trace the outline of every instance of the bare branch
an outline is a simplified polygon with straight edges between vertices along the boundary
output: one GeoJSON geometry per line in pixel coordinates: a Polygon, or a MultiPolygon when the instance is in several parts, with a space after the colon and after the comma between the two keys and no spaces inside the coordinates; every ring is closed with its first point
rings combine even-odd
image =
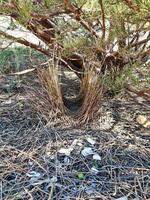
{"type": "Polygon", "coordinates": [[[89,32],[90,32],[93,37],[94,35],[97,39],[99,37],[98,33],[90,26],[90,24],[81,18],[81,14],[83,13],[82,10],[72,5],[69,0],[64,0],[65,9],[69,11],[69,12],[74,14],[74,18],[89,32]]]}
{"type": "Polygon", "coordinates": [[[133,0],[124,0],[127,6],[131,9],[135,11],[140,11],[139,7],[133,3],[133,0]]]}
{"type": "Polygon", "coordinates": [[[105,19],[105,14],[104,10],[103,1],[101,0],[99,0],[99,3],[101,7],[102,15],[102,28],[103,32],[102,39],[106,38],[105,37],[106,30],[105,19]]]}
{"type": "Polygon", "coordinates": [[[0,31],[0,35],[1,35],[9,39],[9,40],[13,40],[13,41],[24,45],[28,47],[30,47],[48,56],[50,56],[50,55],[49,51],[43,48],[38,46],[38,45],[32,43],[22,38],[17,38],[13,36],[6,33],[7,32],[0,31]]]}
{"type": "Polygon", "coordinates": [[[147,38],[140,41],[134,43],[128,46],[128,48],[133,48],[131,47],[139,46],[146,43],[150,41],[150,36],[149,34],[147,38]]]}

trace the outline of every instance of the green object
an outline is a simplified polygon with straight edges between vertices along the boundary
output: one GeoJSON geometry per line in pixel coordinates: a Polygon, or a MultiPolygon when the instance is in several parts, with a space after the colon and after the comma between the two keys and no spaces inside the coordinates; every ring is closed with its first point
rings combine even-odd
{"type": "Polygon", "coordinates": [[[78,178],[82,180],[84,177],[84,176],[83,172],[79,172],[78,174],[78,178]]]}
{"type": "Polygon", "coordinates": [[[25,70],[31,67],[32,69],[33,65],[34,65],[45,62],[47,59],[48,58],[44,55],[32,49],[23,47],[17,47],[15,48],[8,48],[2,51],[0,51],[0,73],[4,73],[8,74],[13,72],[17,72],[20,71],[25,70]]]}

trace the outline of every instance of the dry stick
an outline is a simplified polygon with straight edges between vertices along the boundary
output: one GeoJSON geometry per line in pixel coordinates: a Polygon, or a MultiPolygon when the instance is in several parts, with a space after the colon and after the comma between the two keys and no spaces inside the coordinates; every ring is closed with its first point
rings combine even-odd
{"type": "Polygon", "coordinates": [[[17,38],[4,32],[0,30],[0,35],[4,36],[5,37],[14,41],[15,42],[17,42],[24,45],[32,48],[48,56],[50,56],[50,55],[49,51],[43,48],[38,46],[39,45],[33,44],[33,43],[28,41],[23,38],[17,38]]]}
{"type": "Polygon", "coordinates": [[[136,41],[139,35],[138,30],[136,33],[128,44],[128,46],[130,46],[134,43],[132,42],[135,42],[135,39],[136,41]]]}
{"type": "Polygon", "coordinates": [[[91,33],[91,35],[96,37],[97,39],[99,37],[98,33],[90,26],[88,22],[84,21],[81,17],[80,19],[80,16],[76,15],[75,18],[83,27],[91,33]]]}
{"type": "MultiPolygon", "coordinates": [[[[144,50],[148,42],[148,41],[144,43],[142,48],[142,52],[144,50]]],[[[147,37],[147,38],[150,37],[150,31],[147,37]]]]}
{"type": "Polygon", "coordinates": [[[129,85],[126,85],[125,88],[134,93],[138,95],[136,96],[145,96],[150,97],[150,89],[148,88],[143,88],[142,90],[138,90],[129,85]]]}
{"type": "Polygon", "coordinates": [[[30,191],[24,187],[25,192],[30,196],[30,199],[28,200],[34,200],[32,195],[30,191]]]}
{"type": "Polygon", "coordinates": [[[3,191],[2,186],[2,180],[0,183],[0,200],[2,200],[3,191]]]}
{"type": "Polygon", "coordinates": [[[37,18],[44,19],[49,19],[47,18],[57,16],[62,14],[66,14],[66,11],[61,11],[57,10],[59,11],[55,11],[47,15],[42,15],[35,13],[31,13],[31,16],[37,19],[37,18]]]}
{"type": "Polygon", "coordinates": [[[99,3],[101,7],[102,15],[102,28],[103,32],[102,39],[106,38],[105,37],[106,30],[105,19],[105,14],[104,10],[103,1],[101,0],[99,0],[99,3]]]}
{"type": "Polygon", "coordinates": [[[127,6],[131,9],[135,11],[140,11],[139,7],[136,5],[134,5],[133,0],[124,0],[127,6]]]}
{"type": "Polygon", "coordinates": [[[54,192],[54,183],[52,183],[49,195],[48,200],[51,200],[54,192]]]}
{"type": "Polygon", "coordinates": [[[74,13],[76,10],[76,9],[70,2],[70,0],[64,0],[64,5],[66,10],[67,9],[74,13]]]}
{"type": "Polygon", "coordinates": [[[136,42],[128,46],[128,48],[130,48],[141,45],[150,41],[150,33],[147,38],[142,40],[138,42],[136,42]]]}
{"type": "MultiPolygon", "coordinates": [[[[42,30],[37,28],[37,22],[40,23],[38,22],[39,18],[37,19],[33,18],[29,20],[27,24],[26,28],[29,30],[35,35],[47,44],[48,44],[53,41],[53,38],[49,35],[51,34],[48,34],[42,30]]],[[[5,4],[6,7],[12,9],[12,5],[13,7],[14,12],[9,15],[14,19],[15,19],[16,21],[19,16],[19,9],[16,4],[8,3],[10,4],[5,4]]],[[[32,17],[33,14],[34,15],[34,13],[32,14],[32,13],[30,14],[31,16],[32,17]]]]}
{"type": "Polygon", "coordinates": [[[98,33],[90,26],[88,22],[87,22],[81,18],[81,12],[79,8],[77,8],[71,4],[69,0],[64,0],[64,4],[67,11],[68,10],[70,12],[74,13],[75,17],[74,17],[87,31],[91,33],[91,35],[96,37],[97,38],[99,37],[98,33]]]}
{"type": "Polygon", "coordinates": [[[45,43],[48,44],[51,42],[52,42],[52,38],[46,33],[42,30],[37,28],[37,23],[34,19],[34,21],[32,20],[28,22],[28,26],[26,28],[39,38],[45,43]]]}
{"type": "Polygon", "coordinates": [[[12,42],[11,42],[7,45],[4,47],[0,47],[0,50],[4,51],[6,49],[10,47],[14,42],[13,40],[12,42]]]}

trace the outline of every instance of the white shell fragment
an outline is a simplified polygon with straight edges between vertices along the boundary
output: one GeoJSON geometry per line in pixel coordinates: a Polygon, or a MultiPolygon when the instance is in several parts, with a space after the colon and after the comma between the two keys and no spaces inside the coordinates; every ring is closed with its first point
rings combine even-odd
{"type": "Polygon", "coordinates": [[[42,175],[38,172],[34,171],[31,171],[25,175],[29,176],[27,177],[40,177],[42,175]]]}
{"type": "Polygon", "coordinates": [[[76,138],[72,143],[71,146],[74,147],[77,145],[78,141],[76,138]]]}
{"type": "Polygon", "coordinates": [[[94,167],[92,167],[91,170],[92,173],[97,174],[99,171],[94,167]]]}
{"type": "Polygon", "coordinates": [[[124,197],[121,197],[115,200],[128,200],[128,197],[126,196],[122,196],[124,197]]]}
{"type": "Polygon", "coordinates": [[[58,182],[56,181],[58,180],[56,176],[53,176],[50,180],[51,184],[52,183],[58,182]]]}
{"type": "Polygon", "coordinates": [[[32,161],[29,161],[28,163],[31,167],[34,163],[32,161]]]}
{"type": "Polygon", "coordinates": [[[67,155],[64,159],[64,163],[67,164],[71,163],[70,162],[70,160],[68,156],[67,155]]]}
{"type": "Polygon", "coordinates": [[[93,148],[88,147],[84,147],[84,148],[81,152],[82,155],[86,157],[87,156],[95,154],[94,153],[92,149],[93,148]]]}
{"type": "Polygon", "coordinates": [[[93,157],[94,160],[98,160],[101,161],[101,159],[100,155],[96,154],[94,154],[93,157]]]}
{"type": "Polygon", "coordinates": [[[31,184],[32,183],[36,182],[41,178],[41,174],[38,172],[34,171],[31,171],[25,175],[28,176],[30,179],[31,184]]]}
{"type": "Polygon", "coordinates": [[[66,154],[64,155],[69,156],[73,150],[73,148],[71,147],[69,148],[61,148],[58,152],[62,154],[66,154]]]}
{"type": "Polygon", "coordinates": [[[87,142],[91,144],[92,145],[94,145],[96,143],[93,139],[89,137],[88,139],[87,137],[87,142]]]}

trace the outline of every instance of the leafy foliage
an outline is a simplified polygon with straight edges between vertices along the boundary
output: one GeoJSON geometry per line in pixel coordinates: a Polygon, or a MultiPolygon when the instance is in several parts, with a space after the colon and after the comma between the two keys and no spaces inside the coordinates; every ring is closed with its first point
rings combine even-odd
{"type": "Polygon", "coordinates": [[[2,51],[0,51],[0,61],[1,59],[0,66],[0,72],[3,73],[8,73],[21,71],[31,67],[35,64],[46,61],[46,56],[34,50],[27,48],[19,47],[15,47],[17,48],[9,48],[2,51]]]}

